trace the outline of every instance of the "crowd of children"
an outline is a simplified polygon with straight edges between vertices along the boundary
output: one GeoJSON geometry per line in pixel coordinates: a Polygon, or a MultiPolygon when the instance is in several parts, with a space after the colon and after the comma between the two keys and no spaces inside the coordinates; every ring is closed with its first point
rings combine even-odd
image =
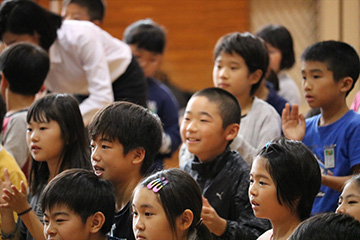
{"type": "Polygon", "coordinates": [[[1,239],[56,239],[119,240],[128,239],[167,240],[256,239],[264,240],[301,239],[358,239],[360,235],[360,115],[347,107],[346,97],[354,87],[360,72],[360,58],[353,47],[342,41],[324,41],[315,43],[305,49],[301,57],[302,67],[301,71],[304,95],[309,106],[320,111],[318,115],[306,118],[299,112],[299,96],[297,87],[284,71],[292,67],[295,61],[291,33],[283,26],[269,24],[255,34],[234,32],[222,36],[214,46],[213,86],[194,93],[187,103],[183,115],[179,117],[179,105],[172,91],[154,77],[160,68],[166,43],[166,36],[163,28],[150,19],[137,20],[124,31],[123,41],[114,38],[100,28],[106,9],[103,0],[63,0],[62,17],[48,11],[30,0],[5,0],[0,7],[0,38],[7,46],[0,56],[1,83],[0,88],[1,143],[0,148],[0,193],[1,239]],[[163,160],[176,152],[182,142],[179,153],[180,167],[164,170],[163,160]],[[45,94],[37,95],[45,87],[45,94]]]}

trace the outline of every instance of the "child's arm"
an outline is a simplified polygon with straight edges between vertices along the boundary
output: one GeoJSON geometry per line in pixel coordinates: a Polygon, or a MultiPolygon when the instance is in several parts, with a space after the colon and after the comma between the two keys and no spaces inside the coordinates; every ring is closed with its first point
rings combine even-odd
{"type": "Polygon", "coordinates": [[[306,128],[305,119],[303,115],[299,113],[298,105],[294,104],[290,112],[290,105],[291,104],[287,103],[284,108],[282,114],[282,129],[284,134],[286,138],[294,140],[297,140],[302,141],[305,136],[306,128]]]}
{"type": "MultiPolygon", "coordinates": [[[[332,176],[328,174],[329,175],[322,175],[322,184],[335,190],[341,192],[347,180],[348,180],[353,176],[332,176]]],[[[353,174],[359,174],[360,172],[360,164],[359,164],[357,165],[356,165],[352,168],[353,174]]]]}
{"type": "MultiPolygon", "coordinates": [[[[2,198],[5,202],[0,205],[1,208],[7,208],[13,211],[2,211],[2,217],[6,218],[7,225],[2,227],[4,232],[8,233],[16,229],[14,219],[11,213],[14,211],[18,213],[18,215],[26,226],[28,230],[35,240],[45,240],[43,233],[43,225],[36,215],[34,211],[32,211],[31,207],[27,200],[27,194],[26,185],[21,181],[21,190],[19,191],[15,186],[11,184],[10,176],[6,169],[4,172],[4,178],[7,186],[10,186],[10,188],[4,188],[2,198]]],[[[4,218],[2,218],[2,222],[6,222],[4,218]]]]}
{"type": "Polygon", "coordinates": [[[209,204],[208,200],[204,197],[203,198],[203,206],[201,216],[202,220],[203,218],[203,223],[206,225],[210,232],[218,236],[220,236],[225,232],[227,224],[226,220],[222,218],[217,214],[215,209],[209,204]]]}

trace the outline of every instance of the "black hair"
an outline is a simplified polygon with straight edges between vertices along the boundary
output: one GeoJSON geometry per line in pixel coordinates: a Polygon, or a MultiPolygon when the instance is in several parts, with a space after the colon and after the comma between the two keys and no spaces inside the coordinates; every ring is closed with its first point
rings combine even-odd
{"type": "Polygon", "coordinates": [[[5,101],[0,93],[0,133],[1,133],[3,128],[3,124],[4,116],[5,116],[7,111],[7,107],[5,101]]]}
{"type": "Polygon", "coordinates": [[[114,189],[111,183],[96,176],[91,170],[79,169],[72,169],[70,170],[66,170],[54,177],[48,184],[42,193],[41,198],[41,203],[42,211],[49,210],[56,206],[65,206],[76,214],[80,216],[81,220],[85,224],[88,218],[98,212],[102,212],[105,217],[105,221],[100,231],[105,236],[110,230],[112,225],[115,212],[115,196],[114,189]]]}
{"type": "Polygon", "coordinates": [[[145,151],[145,157],[142,163],[141,170],[140,169],[142,176],[146,175],[154,161],[154,157],[159,151],[162,141],[162,133],[163,131],[161,122],[158,116],[154,114],[149,110],[139,105],[128,102],[119,101],[108,105],[97,112],[88,126],[89,136],[94,140],[99,136],[105,137],[112,141],[118,139],[119,143],[123,145],[125,155],[131,150],[138,148],[143,148],[145,151]]]}
{"type": "Polygon", "coordinates": [[[280,65],[280,70],[286,69],[290,69],[294,65],[295,61],[295,56],[292,36],[291,35],[287,28],[281,25],[274,25],[270,24],[265,26],[255,33],[255,35],[263,39],[267,43],[276,48],[280,50],[282,57],[280,65]]]}
{"type": "Polygon", "coordinates": [[[299,225],[290,237],[289,240],[324,240],[322,239],[331,240],[355,240],[359,239],[360,233],[360,222],[355,219],[349,215],[337,213],[330,212],[316,215],[306,220],[299,225]]]}
{"type": "Polygon", "coordinates": [[[50,67],[50,62],[49,57],[45,50],[40,47],[33,44],[27,43],[18,43],[12,45],[8,47],[1,53],[0,58],[0,69],[9,83],[9,88],[12,92],[23,95],[30,96],[34,96],[41,88],[49,71],[50,67]]]}
{"type": "Polygon", "coordinates": [[[63,3],[63,8],[70,4],[76,4],[82,7],[86,8],[90,18],[90,21],[98,20],[103,21],[105,14],[106,10],[106,6],[104,1],[102,0],[64,0],[63,3]]]}
{"type": "Polygon", "coordinates": [[[162,54],[165,48],[166,40],[164,29],[152,20],[150,19],[142,19],[144,20],[139,20],[133,23],[126,28],[124,32],[123,39],[127,44],[136,45],[138,48],[147,50],[148,51],[162,54]]]}
{"type": "MultiPolygon", "coordinates": [[[[78,168],[91,169],[89,141],[86,132],[82,117],[79,108],[78,103],[75,98],[67,94],[57,94],[53,93],[38,99],[32,104],[27,114],[27,123],[29,124],[32,120],[36,122],[45,122],[56,121],[59,125],[64,145],[61,153],[59,165],[59,172],[72,168],[78,168]]],[[[32,160],[30,174],[30,194],[34,195],[40,193],[44,185],[46,185],[49,179],[49,171],[47,162],[39,162],[33,159],[32,160]]]]}
{"type": "Polygon", "coordinates": [[[202,194],[199,186],[195,180],[190,175],[184,171],[179,169],[173,168],[174,169],[163,170],[159,172],[155,173],[144,180],[135,188],[134,192],[140,187],[146,187],[151,182],[156,179],[160,179],[165,178],[168,182],[161,190],[156,193],[164,210],[170,225],[174,233],[176,232],[176,219],[187,209],[191,210],[193,214],[193,221],[188,230],[188,236],[189,236],[196,231],[196,240],[207,240],[212,238],[210,233],[206,226],[202,222],[201,216],[202,206],[202,194]]]}
{"type": "Polygon", "coordinates": [[[202,96],[206,97],[209,101],[218,104],[218,110],[219,114],[223,122],[222,126],[224,130],[228,126],[233,123],[240,124],[241,118],[241,108],[239,103],[236,97],[229,92],[220,88],[210,87],[212,88],[206,88],[199,91],[193,94],[191,98],[202,96]]]}
{"type": "Polygon", "coordinates": [[[230,54],[237,54],[243,58],[248,68],[250,73],[254,73],[257,70],[261,70],[262,74],[258,82],[252,85],[250,92],[249,94],[253,96],[260,85],[262,80],[266,73],[269,63],[269,58],[267,50],[262,40],[259,38],[247,32],[243,33],[235,32],[226,35],[220,38],[216,44],[214,51],[214,60],[223,52],[230,54]]]}
{"type": "Polygon", "coordinates": [[[51,12],[49,10],[45,9],[33,1],[29,0],[4,0],[0,6],[0,39],[2,40],[4,33],[9,32],[15,34],[27,34],[33,36],[36,32],[40,37],[40,46],[48,51],[50,47],[57,38],[57,29],[59,29],[62,23],[61,16],[51,12]]]}
{"type": "Polygon", "coordinates": [[[347,77],[351,77],[353,79],[353,83],[351,87],[346,94],[347,96],[354,86],[358,78],[360,69],[360,62],[359,57],[355,49],[347,43],[339,41],[334,41],[326,41],[318,42],[306,48],[301,57],[301,61],[314,61],[321,62],[326,64],[328,69],[333,72],[333,77],[335,82],[337,82],[343,78],[347,77]]]}
{"type": "Polygon", "coordinates": [[[270,175],[276,186],[278,200],[280,204],[288,206],[293,213],[302,221],[309,217],[315,197],[319,191],[321,184],[321,172],[317,161],[314,155],[302,142],[298,141],[289,140],[283,137],[280,137],[266,144],[260,151],[257,156],[267,159],[266,167],[270,175]]]}

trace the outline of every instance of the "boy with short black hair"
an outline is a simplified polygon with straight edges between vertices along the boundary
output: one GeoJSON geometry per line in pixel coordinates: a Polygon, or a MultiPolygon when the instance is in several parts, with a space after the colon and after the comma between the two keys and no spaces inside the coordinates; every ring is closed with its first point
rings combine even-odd
{"type": "Polygon", "coordinates": [[[176,98],[167,86],[156,79],[154,77],[155,72],[158,71],[162,62],[166,41],[165,33],[162,27],[150,19],[145,19],[134,22],[125,29],[123,38],[126,43],[129,44],[133,54],[137,59],[144,72],[147,79],[148,90],[147,92],[148,96],[147,103],[148,108],[159,116],[163,124],[164,132],[162,146],[158,154],[155,159],[154,169],[163,169],[163,159],[171,156],[177,149],[181,141],[179,131],[179,118],[178,114],[179,108],[176,98]]]}
{"type": "MultiPolygon", "coordinates": [[[[269,60],[267,49],[261,39],[249,33],[242,33],[235,32],[226,35],[220,38],[216,44],[214,52],[213,82],[215,86],[226,90],[233,94],[241,105],[242,113],[241,119],[242,123],[238,135],[231,145],[231,149],[238,150],[243,158],[249,163],[251,163],[258,150],[269,141],[281,135],[281,127],[280,116],[272,106],[264,101],[254,96],[254,95],[267,71],[269,60]]],[[[180,153],[180,165],[189,158],[189,155],[182,146],[180,153]]]]}
{"type": "Polygon", "coordinates": [[[148,172],[153,163],[154,156],[158,153],[162,139],[162,127],[159,118],[149,110],[138,105],[126,102],[115,102],[100,110],[94,117],[88,127],[91,140],[92,155],[91,155],[93,167],[96,175],[111,182],[115,189],[116,199],[116,211],[114,223],[110,235],[122,239],[135,239],[132,230],[132,222],[130,201],[133,189],[148,172]]]}
{"type": "Polygon", "coordinates": [[[350,178],[352,174],[360,173],[360,116],[348,108],[346,101],[346,97],[353,88],[356,81],[359,75],[360,67],[360,62],[359,57],[354,48],[346,43],[338,41],[322,41],[314,44],[308,47],[301,56],[302,62],[303,89],[305,93],[305,98],[311,108],[320,108],[321,113],[305,120],[304,116],[299,113],[297,104],[293,106],[291,112],[288,103],[283,111],[282,120],[282,126],[284,134],[287,138],[303,141],[305,145],[311,149],[318,159],[323,171],[322,180],[322,185],[313,205],[312,214],[324,212],[334,212],[337,206],[339,196],[346,181],[350,178]]]}
{"type": "Polygon", "coordinates": [[[81,20],[85,20],[93,22],[95,24],[100,26],[103,22],[104,16],[105,16],[106,6],[104,1],[102,0],[64,0],[63,3],[62,14],[60,14],[66,18],[64,19],[81,20]]]}
{"type": "Polygon", "coordinates": [[[192,176],[199,184],[204,197],[202,215],[203,222],[213,234],[213,239],[225,239],[229,240],[242,239],[255,239],[271,226],[268,221],[259,219],[254,216],[250,203],[247,196],[249,184],[249,166],[237,151],[231,150],[229,146],[233,139],[237,136],[239,128],[241,112],[240,106],[236,98],[228,92],[219,88],[208,88],[197,92],[192,96],[187,105],[181,127],[181,133],[182,139],[190,153],[195,154],[194,158],[187,162],[182,168],[192,176]]]}
{"type": "Polygon", "coordinates": [[[46,239],[54,239],[58,238],[67,239],[76,239],[103,240],[107,239],[106,234],[110,231],[114,216],[115,210],[115,196],[113,187],[110,182],[97,177],[92,171],[83,169],[71,169],[62,172],[52,179],[43,191],[42,196],[41,205],[44,212],[44,235],[46,239]]]}
{"type": "Polygon", "coordinates": [[[14,157],[18,164],[25,174],[28,174],[30,152],[29,152],[26,140],[27,124],[26,120],[27,110],[35,99],[35,97],[41,88],[49,71],[50,65],[49,57],[45,50],[35,45],[28,43],[19,43],[12,45],[4,50],[0,56],[0,69],[2,78],[0,88],[1,93],[7,105],[7,112],[4,118],[2,136],[2,144],[14,157]]]}

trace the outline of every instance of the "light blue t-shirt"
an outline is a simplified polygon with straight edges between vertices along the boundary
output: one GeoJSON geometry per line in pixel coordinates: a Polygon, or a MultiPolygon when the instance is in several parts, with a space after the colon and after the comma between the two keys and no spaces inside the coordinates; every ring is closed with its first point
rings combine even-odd
{"type": "MultiPolygon", "coordinates": [[[[318,126],[321,114],[315,116],[306,120],[306,134],[303,142],[307,147],[311,149],[321,163],[325,166],[327,170],[331,171],[334,176],[345,176],[352,175],[352,167],[360,163],[360,114],[355,113],[352,109],[337,121],[329,125],[322,127],[318,126]]],[[[336,209],[340,192],[337,191],[323,185],[322,184],[319,194],[315,199],[311,215],[323,212],[334,212],[336,209]]]]}

